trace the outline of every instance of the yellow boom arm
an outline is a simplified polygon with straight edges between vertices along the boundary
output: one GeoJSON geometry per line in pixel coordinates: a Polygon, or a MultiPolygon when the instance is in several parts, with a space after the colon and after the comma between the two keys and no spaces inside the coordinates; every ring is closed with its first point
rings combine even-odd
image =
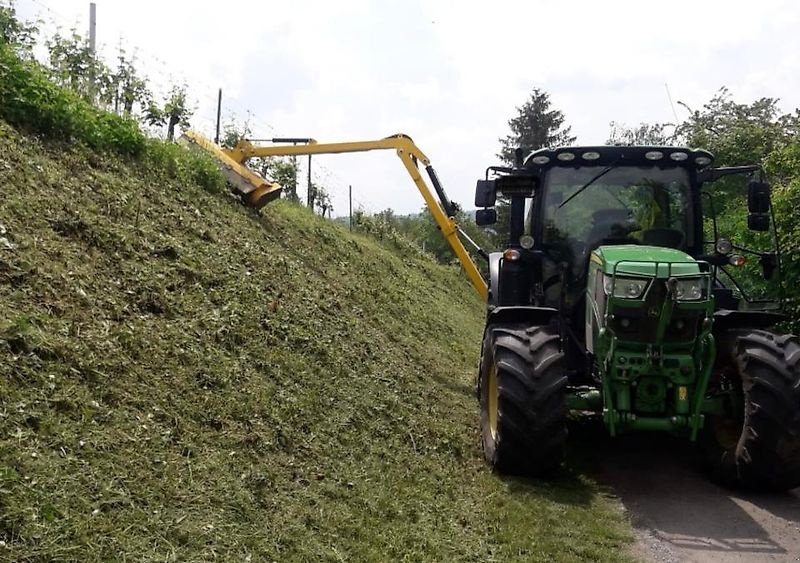
{"type": "Polygon", "coordinates": [[[220,161],[224,172],[229,176],[239,174],[239,178],[231,183],[239,192],[246,196],[245,201],[254,206],[263,206],[261,193],[272,199],[281,193],[278,184],[270,184],[243,165],[249,158],[261,157],[349,153],[394,149],[420,192],[435,221],[456,255],[470,280],[483,299],[487,299],[487,284],[458,235],[459,230],[451,202],[447,199],[427,156],[414,144],[410,137],[400,134],[377,140],[334,143],[319,143],[312,139],[305,145],[283,145],[257,146],[246,140],[242,140],[232,149],[221,149],[201,135],[193,131],[187,131],[184,135],[189,141],[198,145],[220,161]],[[418,166],[419,161],[423,164],[439,197],[438,202],[420,173],[418,166]]]}

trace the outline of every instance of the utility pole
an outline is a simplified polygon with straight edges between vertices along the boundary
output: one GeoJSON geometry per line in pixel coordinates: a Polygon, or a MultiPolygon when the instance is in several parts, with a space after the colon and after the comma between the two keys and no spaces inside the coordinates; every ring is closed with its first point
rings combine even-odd
{"type": "MultiPolygon", "coordinates": [[[[292,192],[294,199],[292,200],[296,203],[300,201],[297,193],[298,183],[298,173],[297,156],[292,154],[291,160],[292,158],[292,163],[294,175],[293,183],[292,188],[292,192]]],[[[297,142],[292,144],[296,146],[297,142]]]]}
{"type": "Polygon", "coordinates": [[[218,94],[217,114],[216,119],[216,127],[215,144],[219,145],[220,141],[221,112],[222,94],[222,89],[219,87],[218,94]]]}
{"type": "Polygon", "coordinates": [[[349,229],[352,233],[352,185],[349,185],[349,229]]]}
{"type": "Polygon", "coordinates": [[[89,44],[92,61],[89,76],[90,80],[89,91],[93,105],[97,100],[97,78],[95,73],[97,65],[95,64],[97,59],[96,54],[96,5],[93,1],[90,5],[89,40],[89,44]]]}
{"type": "Polygon", "coordinates": [[[92,54],[96,54],[96,3],[92,2],[90,5],[90,18],[89,37],[90,49],[92,54]]]}

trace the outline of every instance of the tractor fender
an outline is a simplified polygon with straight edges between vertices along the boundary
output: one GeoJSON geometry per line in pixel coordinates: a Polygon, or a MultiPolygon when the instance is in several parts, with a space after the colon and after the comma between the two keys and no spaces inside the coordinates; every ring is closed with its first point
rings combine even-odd
{"type": "Polygon", "coordinates": [[[782,313],[774,311],[760,311],[756,310],[748,311],[741,311],[735,310],[721,309],[714,312],[714,333],[720,333],[727,330],[744,328],[753,329],[767,329],[783,321],[788,320],[788,316],[782,313]]]}
{"type": "Polygon", "coordinates": [[[554,308],[530,306],[515,306],[493,307],[490,306],[487,315],[487,326],[501,324],[524,324],[532,326],[539,326],[548,325],[558,314],[558,310],[554,308]]]}

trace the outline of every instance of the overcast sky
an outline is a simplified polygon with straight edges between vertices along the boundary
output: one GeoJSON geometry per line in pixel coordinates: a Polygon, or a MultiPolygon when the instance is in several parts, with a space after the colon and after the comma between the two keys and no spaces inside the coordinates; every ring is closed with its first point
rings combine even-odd
{"type": "MultiPolygon", "coordinates": [[[[608,136],[610,120],[632,125],[642,122],[674,122],[687,116],[679,101],[698,108],[725,84],[740,102],[766,96],[780,98],[784,111],[800,107],[800,3],[789,0],[731,1],[499,1],[487,2],[428,0],[385,1],[349,0],[235,1],[97,0],[97,38],[104,55],[111,58],[120,42],[130,51],[137,47],[142,68],[155,84],[186,81],[198,109],[193,125],[212,135],[217,87],[224,88],[224,114],[251,114],[255,137],[310,136],[322,141],[373,139],[400,132],[410,135],[431,159],[451,198],[471,208],[475,181],[496,158],[498,138],[507,134],[507,122],[535,85],[549,92],[555,108],[562,109],[580,144],[602,144],[608,136]],[[666,84],[675,103],[670,105],[666,84]]],[[[352,183],[355,202],[374,212],[389,207],[402,213],[418,211],[424,203],[393,153],[314,157],[314,176],[333,191],[335,215],[347,214],[347,185],[352,183]]],[[[46,33],[54,26],[88,28],[88,0],[16,0],[21,16],[44,18],[46,33]]]]}

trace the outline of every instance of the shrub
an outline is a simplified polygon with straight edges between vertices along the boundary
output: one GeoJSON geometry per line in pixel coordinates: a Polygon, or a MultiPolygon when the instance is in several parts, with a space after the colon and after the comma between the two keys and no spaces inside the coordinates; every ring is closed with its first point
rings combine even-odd
{"type": "Polygon", "coordinates": [[[213,160],[207,155],[168,141],[153,139],[148,139],[146,143],[146,149],[143,154],[143,162],[147,167],[164,172],[173,178],[186,183],[194,183],[213,193],[218,193],[226,190],[226,181],[213,160]]]}
{"type": "Polygon", "coordinates": [[[134,120],[98,109],[75,93],[52,83],[44,69],[37,62],[21,59],[10,44],[0,44],[0,99],[4,100],[0,108],[0,117],[10,123],[31,132],[53,139],[67,141],[78,141],[95,150],[108,151],[128,156],[139,156],[145,148],[145,137],[134,120]]]}

